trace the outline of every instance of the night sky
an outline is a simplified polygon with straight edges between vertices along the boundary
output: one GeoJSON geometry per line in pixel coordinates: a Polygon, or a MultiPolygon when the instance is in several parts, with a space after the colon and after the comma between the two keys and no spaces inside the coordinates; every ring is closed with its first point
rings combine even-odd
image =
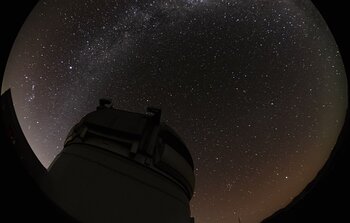
{"type": "Polygon", "coordinates": [[[144,113],[147,106],[162,107],[162,119],[177,131],[191,151],[195,163],[196,191],[190,206],[197,223],[237,223],[239,216],[244,223],[256,223],[289,203],[312,179],[327,159],[336,141],[343,122],[347,105],[347,90],[345,72],[336,44],[325,22],[309,0],[197,0],[127,1],[47,0],[39,3],[27,20],[16,41],[7,64],[2,91],[12,88],[16,111],[21,125],[29,143],[46,168],[61,150],[69,129],[87,113],[95,110],[99,98],[111,98],[116,108],[144,113]]]}

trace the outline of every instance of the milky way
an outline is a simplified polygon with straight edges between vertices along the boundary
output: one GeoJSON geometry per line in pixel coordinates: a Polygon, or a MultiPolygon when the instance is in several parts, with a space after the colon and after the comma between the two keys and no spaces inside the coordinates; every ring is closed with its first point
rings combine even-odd
{"type": "Polygon", "coordinates": [[[235,223],[239,217],[246,223],[258,222],[290,202],[315,175],[327,159],[335,143],[342,125],[347,105],[347,88],[343,65],[335,42],[323,19],[309,1],[295,0],[231,0],[222,0],[110,1],[47,0],[39,3],[27,20],[17,38],[7,65],[3,89],[12,88],[16,111],[23,130],[32,148],[46,168],[61,150],[69,129],[87,113],[95,109],[99,98],[111,98],[116,108],[143,113],[148,105],[162,108],[162,119],[175,129],[187,144],[194,158],[196,178],[196,190],[191,207],[197,223],[235,223]]]}

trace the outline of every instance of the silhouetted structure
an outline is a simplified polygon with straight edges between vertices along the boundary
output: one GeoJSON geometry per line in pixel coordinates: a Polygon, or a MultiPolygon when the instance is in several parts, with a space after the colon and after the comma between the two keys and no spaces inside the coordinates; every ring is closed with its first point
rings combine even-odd
{"type": "MultiPolygon", "coordinates": [[[[185,145],[171,128],[165,124],[160,122],[161,110],[149,107],[146,114],[135,113],[114,109],[108,100],[101,100],[97,110],[87,115],[77,124],[71,130],[66,140],[64,149],[56,158],[47,172],[34,155],[20,130],[15,114],[9,121],[7,128],[14,145],[18,147],[20,154],[25,154],[26,166],[48,196],[69,215],[82,222],[120,222],[124,223],[145,222],[190,223],[194,221],[190,216],[189,202],[193,194],[195,180],[191,155],[185,145]]],[[[13,109],[10,91],[3,95],[5,103],[4,110],[10,113],[13,109]]]]}

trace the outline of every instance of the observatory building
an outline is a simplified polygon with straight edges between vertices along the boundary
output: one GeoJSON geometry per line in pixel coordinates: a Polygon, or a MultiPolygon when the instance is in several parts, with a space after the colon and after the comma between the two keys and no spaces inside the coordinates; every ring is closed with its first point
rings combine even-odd
{"type": "MultiPolygon", "coordinates": [[[[25,152],[24,158],[27,167],[42,189],[52,201],[69,215],[81,222],[92,223],[98,222],[111,223],[137,223],[141,222],[164,223],[193,223],[195,219],[191,217],[189,202],[193,194],[195,182],[193,160],[187,148],[178,135],[168,126],[160,120],[161,110],[154,108],[148,108],[145,114],[136,113],[115,109],[108,100],[101,99],[100,104],[95,111],[88,114],[77,124],[73,127],[67,137],[63,150],[55,159],[48,170],[43,171],[37,160],[28,163],[28,159],[36,159],[29,146],[24,152],[23,147],[27,143],[17,139],[15,134],[10,136],[14,146],[23,146],[17,151],[21,153],[25,152]]],[[[5,96],[5,113],[11,113],[11,95],[9,91],[5,96]]],[[[17,120],[13,120],[17,125],[9,124],[13,134],[19,131],[17,120]]]]}

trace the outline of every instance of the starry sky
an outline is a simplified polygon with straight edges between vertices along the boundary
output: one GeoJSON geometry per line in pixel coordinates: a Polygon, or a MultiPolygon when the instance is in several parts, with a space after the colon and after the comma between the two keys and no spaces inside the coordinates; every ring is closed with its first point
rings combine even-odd
{"type": "Polygon", "coordinates": [[[245,223],[258,222],[289,203],[313,178],[327,159],[336,141],[342,126],[347,106],[347,91],[345,71],[335,42],[325,22],[309,0],[161,0],[157,1],[119,0],[92,1],[84,0],[41,0],[26,21],[14,45],[6,67],[2,90],[12,89],[16,111],[22,128],[32,148],[46,168],[61,150],[69,129],[87,113],[95,110],[99,98],[111,98],[116,108],[143,113],[148,105],[162,108],[162,119],[176,130],[188,146],[195,162],[196,190],[191,203],[191,209],[197,223],[227,223],[238,222],[238,217],[245,223]]]}

